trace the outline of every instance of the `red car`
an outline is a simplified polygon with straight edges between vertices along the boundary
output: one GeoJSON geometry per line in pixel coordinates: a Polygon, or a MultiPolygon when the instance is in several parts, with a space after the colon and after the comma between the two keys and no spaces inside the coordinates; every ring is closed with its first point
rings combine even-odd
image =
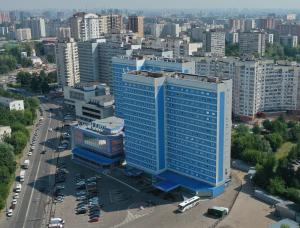
{"type": "Polygon", "coordinates": [[[89,220],[90,223],[97,222],[99,221],[99,217],[94,217],[89,220]]]}

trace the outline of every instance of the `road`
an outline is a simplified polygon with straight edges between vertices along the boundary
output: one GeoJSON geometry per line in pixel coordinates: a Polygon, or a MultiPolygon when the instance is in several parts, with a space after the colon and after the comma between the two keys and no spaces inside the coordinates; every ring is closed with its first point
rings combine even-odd
{"type": "MultiPolygon", "coordinates": [[[[46,217],[47,211],[49,207],[49,197],[53,184],[54,178],[53,174],[55,171],[55,158],[56,154],[54,150],[58,145],[58,131],[48,131],[49,128],[54,129],[61,124],[57,115],[57,110],[53,113],[44,110],[44,119],[39,132],[35,149],[30,159],[31,160],[30,169],[27,170],[25,181],[22,185],[22,191],[16,208],[12,217],[10,218],[0,218],[0,228],[36,228],[45,227],[49,218],[46,217]],[[45,148],[47,152],[44,154],[40,153],[45,148]]],[[[41,104],[42,109],[47,110],[50,108],[55,111],[59,106],[49,103],[41,104]]]]}

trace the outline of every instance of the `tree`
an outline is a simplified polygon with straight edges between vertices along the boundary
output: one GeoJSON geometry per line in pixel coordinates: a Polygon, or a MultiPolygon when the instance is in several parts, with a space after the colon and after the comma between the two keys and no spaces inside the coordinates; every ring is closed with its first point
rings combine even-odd
{"type": "Polygon", "coordinates": [[[267,119],[263,121],[263,126],[266,130],[271,131],[273,131],[273,126],[271,121],[267,119]]]}
{"type": "Polygon", "coordinates": [[[16,166],[14,155],[13,148],[11,145],[4,143],[0,143],[0,166],[2,167],[6,166],[8,170],[11,175],[15,170],[16,166]]]}
{"type": "Polygon", "coordinates": [[[283,141],[283,140],[280,134],[278,133],[273,133],[271,134],[265,136],[265,137],[269,142],[271,147],[274,152],[277,151],[278,148],[282,145],[283,141]]]}
{"type": "Polygon", "coordinates": [[[20,154],[25,147],[27,143],[28,138],[24,132],[18,131],[17,132],[13,132],[11,136],[8,140],[7,142],[11,144],[15,149],[15,153],[18,154],[20,154]]]}
{"type": "Polygon", "coordinates": [[[239,124],[235,130],[238,135],[245,135],[249,133],[249,128],[244,124],[239,124]]]}
{"type": "Polygon", "coordinates": [[[280,177],[277,176],[275,177],[271,179],[270,178],[270,183],[268,187],[270,193],[272,194],[276,194],[283,195],[286,191],[285,187],[285,183],[283,179],[280,177]]]}
{"type": "Polygon", "coordinates": [[[258,124],[255,124],[252,129],[252,132],[255,134],[260,134],[261,133],[261,129],[258,124]]]}
{"type": "Polygon", "coordinates": [[[281,224],[280,228],[289,228],[291,227],[287,224],[281,224]]]}

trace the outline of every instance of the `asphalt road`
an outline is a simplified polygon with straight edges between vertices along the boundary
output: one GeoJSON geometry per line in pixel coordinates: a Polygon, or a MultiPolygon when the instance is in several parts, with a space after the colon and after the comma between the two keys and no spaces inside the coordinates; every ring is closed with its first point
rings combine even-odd
{"type": "MultiPolygon", "coordinates": [[[[55,131],[48,131],[49,128],[55,129],[60,123],[59,119],[57,119],[57,110],[55,114],[44,110],[44,119],[39,131],[38,132],[37,142],[33,154],[30,158],[31,162],[30,167],[27,171],[25,181],[22,185],[22,191],[16,208],[12,217],[10,218],[1,218],[0,227],[15,228],[36,228],[45,227],[49,219],[46,215],[46,210],[48,209],[49,197],[49,193],[53,185],[54,178],[52,174],[55,170],[55,165],[48,162],[56,156],[54,150],[57,146],[59,142],[58,139],[58,133],[55,131]],[[45,148],[47,152],[44,154],[40,154],[45,148]],[[49,140],[46,144],[45,142],[49,140]]],[[[50,108],[55,109],[59,106],[55,106],[57,105],[46,103],[41,104],[42,109],[47,110],[50,108]]]]}

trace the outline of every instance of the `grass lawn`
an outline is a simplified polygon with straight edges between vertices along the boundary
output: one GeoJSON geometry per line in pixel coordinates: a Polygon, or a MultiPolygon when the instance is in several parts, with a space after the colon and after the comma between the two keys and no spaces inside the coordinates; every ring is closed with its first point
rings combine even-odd
{"type": "Polygon", "coordinates": [[[287,156],[292,147],[296,145],[297,144],[295,144],[291,142],[285,142],[277,151],[275,154],[275,156],[278,160],[283,158],[287,156]]]}

